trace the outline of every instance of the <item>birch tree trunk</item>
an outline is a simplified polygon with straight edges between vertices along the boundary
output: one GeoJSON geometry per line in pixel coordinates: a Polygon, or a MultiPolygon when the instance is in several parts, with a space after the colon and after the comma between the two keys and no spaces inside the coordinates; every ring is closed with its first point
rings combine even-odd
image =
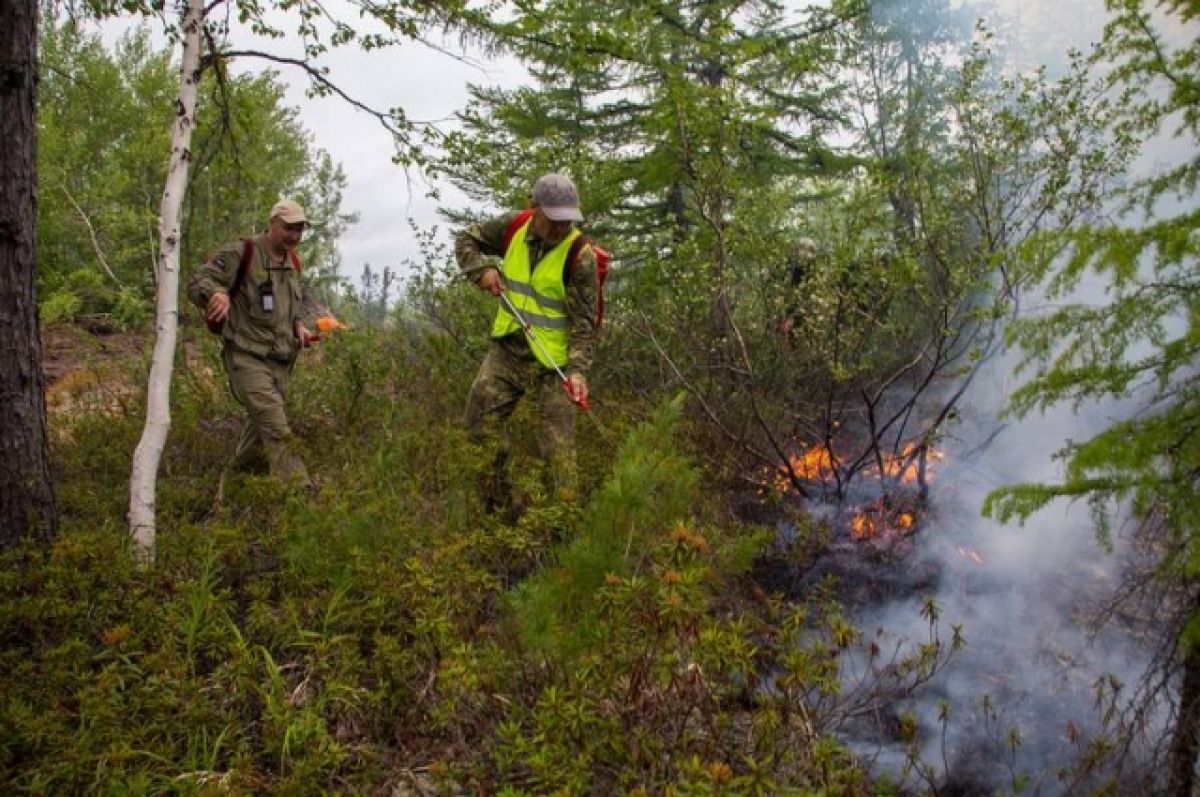
{"type": "Polygon", "coordinates": [[[58,516],[50,473],[41,350],[36,301],[36,141],[35,112],[37,33],[37,0],[0,0],[0,221],[0,548],[11,545],[30,535],[49,540],[57,531],[58,516]]]}
{"type": "Polygon", "coordinates": [[[181,13],[181,57],[180,88],[176,103],[176,116],[172,129],[170,162],[159,213],[159,252],[156,277],[156,337],[148,383],[146,420],[142,436],[134,454],[131,471],[129,520],[135,555],[146,563],[154,562],[156,541],[156,484],[158,471],[170,424],[170,388],[178,326],[179,253],[182,206],[187,184],[191,157],[190,144],[195,124],[195,111],[198,91],[203,0],[185,0],[181,13]]]}

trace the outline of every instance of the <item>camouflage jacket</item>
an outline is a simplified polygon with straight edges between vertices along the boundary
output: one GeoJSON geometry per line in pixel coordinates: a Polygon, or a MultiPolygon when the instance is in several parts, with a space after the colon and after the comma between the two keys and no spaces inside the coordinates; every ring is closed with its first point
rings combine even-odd
{"type": "MultiPolygon", "coordinates": [[[[265,244],[263,235],[254,238],[253,256],[236,294],[231,297],[230,311],[221,334],[226,344],[255,355],[281,361],[292,361],[300,348],[294,328],[299,321],[311,330],[316,330],[316,305],[308,300],[304,287],[289,258],[282,263],[273,262],[265,244]],[[263,296],[268,280],[273,294],[273,309],[265,309],[263,296]]],[[[189,299],[200,308],[205,308],[212,294],[218,291],[229,291],[235,281],[243,248],[241,240],[221,246],[193,275],[186,286],[189,299]]]]}
{"type": "MultiPolygon", "coordinates": [[[[596,258],[590,247],[585,247],[581,252],[566,284],[566,310],[570,323],[570,333],[568,359],[564,372],[585,374],[592,363],[597,331],[596,323],[597,311],[596,258]]],[[[467,276],[477,283],[486,267],[500,264],[486,262],[489,257],[504,258],[504,234],[518,212],[511,212],[471,226],[456,236],[455,254],[458,265],[467,276]]],[[[529,259],[534,268],[551,248],[529,230],[526,240],[530,250],[529,259]]]]}

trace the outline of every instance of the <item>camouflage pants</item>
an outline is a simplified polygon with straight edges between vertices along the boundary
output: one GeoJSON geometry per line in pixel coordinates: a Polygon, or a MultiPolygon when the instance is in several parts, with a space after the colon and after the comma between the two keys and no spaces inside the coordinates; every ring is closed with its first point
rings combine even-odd
{"type": "Polygon", "coordinates": [[[247,410],[248,417],[237,444],[233,458],[226,468],[226,472],[264,470],[263,466],[282,481],[292,487],[309,488],[311,483],[306,467],[295,450],[295,441],[286,417],[286,398],[293,364],[260,358],[227,345],[223,352],[223,360],[233,395],[247,410]]]}
{"type": "Polygon", "coordinates": [[[491,341],[488,352],[474,380],[466,407],[464,422],[471,439],[479,443],[492,434],[498,438],[492,480],[484,489],[489,505],[508,505],[511,500],[511,487],[507,470],[514,432],[508,422],[522,396],[533,393],[540,422],[536,440],[538,455],[544,463],[543,476],[548,494],[560,500],[571,500],[577,495],[577,477],[574,446],[576,409],[564,390],[557,374],[539,363],[520,333],[491,341]]]}

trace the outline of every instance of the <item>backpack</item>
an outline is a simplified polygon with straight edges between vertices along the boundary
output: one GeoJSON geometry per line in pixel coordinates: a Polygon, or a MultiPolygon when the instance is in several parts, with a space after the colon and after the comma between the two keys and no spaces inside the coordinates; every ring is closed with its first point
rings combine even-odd
{"type": "MultiPolygon", "coordinates": [[[[228,291],[231,301],[239,289],[248,270],[254,249],[254,239],[250,238],[242,239],[243,245],[237,272],[234,280],[228,291]]],[[[205,317],[205,323],[209,331],[214,334],[220,335],[224,327],[225,319],[218,321],[210,321],[205,317]]],[[[289,253],[292,266],[298,276],[302,273],[302,266],[298,254],[292,249],[289,253]]]]}
{"type": "MultiPolygon", "coordinates": [[[[610,252],[602,248],[589,236],[582,234],[575,238],[568,252],[564,272],[564,282],[569,279],[580,252],[586,245],[590,245],[595,255],[597,264],[596,276],[597,284],[597,308],[596,329],[601,330],[604,316],[604,287],[612,257],[610,252]]],[[[518,213],[506,229],[503,241],[505,254],[509,245],[516,232],[529,221],[533,213],[532,209],[524,209],[518,213]]]]}

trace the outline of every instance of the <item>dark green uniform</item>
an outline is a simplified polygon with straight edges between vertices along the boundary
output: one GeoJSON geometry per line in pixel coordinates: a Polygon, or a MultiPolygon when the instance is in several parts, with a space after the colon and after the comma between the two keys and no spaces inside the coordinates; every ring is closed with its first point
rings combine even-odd
{"type": "MultiPolygon", "coordinates": [[[[532,393],[538,406],[540,421],[537,437],[538,453],[549,466],[546,471],[549,490],[562,499],[575,495],[577,485],[574,446],[576,408],[567,395],[557,374],[539,363],[524,335],[519,332],[493,340],[471,388],[464,419],[469,435],[478,441],[485,437],[491,424],[505,425],[525,393],[532,393]]],[[[595,256],[590,247],[584,247],[567,280],[565,301],[570,333],[567,365],[562,369],[567,375],[580,374],[585,376],[592,360],[596,336],[597,288],[595,256]]],[[[456,259],[461,269],[477,281],[488,264],[486,257],[504,257],[504,234],[517,213],[510,213],[471,227],[456,238],[456,259]]],[[[506,466],[509,431],[505,428],[500,435],[496,469],[497,485],[489,489],[488,500],[507,503],[508,493],[506,466]]],[[[553,248],[528,230],[529,262],[536,265],[553,248]]]]}
{"type": "MultiPolygon", "coordinates": [[[[279,264],[272,260],[261,235],[254,239],[253,256],[235,295],[231,296],[230,311],[222,331],[223,347],[222,357],[233,395],[247,409],[248,417],[228,470],[248,470],[260,465],[264,457],[270,472],[292,486],[308,488],[311,484],[307,469],[295,450],[295,440],[286,417],[286,403],[290,374],[300,347],[295,332],[297,321],[314,330],[317,318],[305,299],[303,286],[289,259],[279,264]],[[271,293],[271,304],[264,303],[265,293],[271,293]]],[[[204,309],[213,293],[230,290],[235,280],[243,248],[241,241],[222,246],[193,276],[188,284],[188,296],[193,303],[204,309]]]]}

